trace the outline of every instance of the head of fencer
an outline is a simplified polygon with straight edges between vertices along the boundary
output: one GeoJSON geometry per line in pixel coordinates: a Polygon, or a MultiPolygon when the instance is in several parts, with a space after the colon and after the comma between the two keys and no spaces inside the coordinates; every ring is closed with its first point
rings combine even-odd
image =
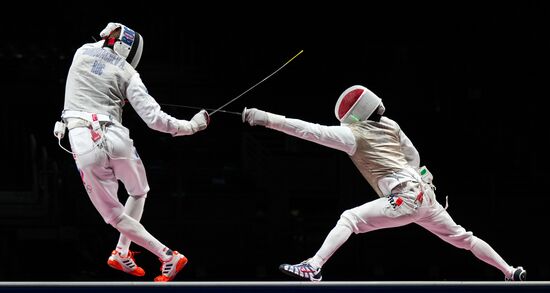
{"type": "Polygon", "coordinates": [[[385,109],[380,98],[365,87],[360,85],[354,85],[343,92],[338,99],[335,108],[335,114],[337,119],[342,123],[349,124],[367,120],[375,114],[382,115],[385,109]]]}
{"type": "Polygon", "coordinates": [[[115,53],[123,57],[132,67],[136,68],[141,58],[143,50],[143,38],[140,34],[126,26],[119,23],[110,22],[106,28],[101,31],[100,36],[104,39],[103,47],[111,47],[115,53]]]}

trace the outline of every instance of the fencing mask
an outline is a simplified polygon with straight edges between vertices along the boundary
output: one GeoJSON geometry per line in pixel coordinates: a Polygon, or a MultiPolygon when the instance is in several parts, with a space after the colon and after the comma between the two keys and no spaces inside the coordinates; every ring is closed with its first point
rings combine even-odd
{"type": "MultiPolygon", "coordinates": [[[[358,84],[347,89],[342,93],[337,101],[335,108],[335,115],[338,120],[343,123],[350,124],[368,119],[382,103],[381,99],[365,87],[358,84]]],[[[382,115],[384,109],[383,106],[379,109],[378,114],[382,115]]]]}
{"type": "Polygon", "coordinates": [[[99,35],[105,40],[103,47],[110,47],[119,55],[126,59],[127,62],[130,63],[132,67],[136,68],[141,58],[143,50],[143,39],[141,35],[133,30],[119,23],[114,23],[110,22],[107,26],[99,35]],[[118,38],[109,38],[109,35],[118,28],[120,28],[120,34],[118,38]]]}

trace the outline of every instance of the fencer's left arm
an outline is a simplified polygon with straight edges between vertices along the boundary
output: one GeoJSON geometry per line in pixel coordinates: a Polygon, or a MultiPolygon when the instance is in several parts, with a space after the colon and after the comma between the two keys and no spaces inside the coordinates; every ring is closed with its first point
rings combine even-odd
{"type": "Polygon", "coordinates": [[[411,141],[405,134],[402,130],[399,131],[401,146],[401,148],[409,165],[410,166],[416,169],[420,168],[420,158],[419,153],[412,143],[411,141]]]}
{"type": "Polygon", "coordinates": [[[128,100],[137,113],[146,124],[152,129],[158,131],[172,134],[173,136],[190,135],[206,128],[209,121],[208,115],[206,111],[202,110],[196,114],[191,120],[181,120],[173,117],[162,111],[160,106],[152,96],[148,94],[148,92],[138,73],[136,73],[131,78],[126,92],[128,100]]]}
{"type": "Polygon", "coordinates": [[[256,109],[246,109],[243,113],[243,120],[248,122],[252,125],[260,125],[306,140],[335,149],[345,152],[349,155],[353,155],[356,150],[356,141],[351,129],[345,126],[328,126],[307,122],[299,119],[287,118],[284,116],[271,113],[256,109]]]}

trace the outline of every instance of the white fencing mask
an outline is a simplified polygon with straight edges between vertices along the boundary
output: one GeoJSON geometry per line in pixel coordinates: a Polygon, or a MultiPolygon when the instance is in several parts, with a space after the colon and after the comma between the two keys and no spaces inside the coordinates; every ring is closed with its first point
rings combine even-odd
{"type": "MultiPolygon", "coordinates": [[[[365,87],[358,84],[347,89],[342,93],[337,101],[335,108],[335,114],[337,119],[342,123],[350,124],[368,119],[382,103],[381,99],[365,87]]],[[[383,112],[381,113],[377,113],[381,115],[383,112]]]]}
{"type": "Polygon", "coordinates": [[[132,67],[136,68],[141,58],[143,50],[143,39],[141,35],[133,30],[119,23],[114,23],[110,22],[107,26],[100,34],[100,37],[106,40],[103,46],[110,47],[119,55],[126,59],[127,62],[131,64],[132,67]],[[118,39],[108,38],[111,33],[117,28],[121,28],[120,34],[118,39]]]}

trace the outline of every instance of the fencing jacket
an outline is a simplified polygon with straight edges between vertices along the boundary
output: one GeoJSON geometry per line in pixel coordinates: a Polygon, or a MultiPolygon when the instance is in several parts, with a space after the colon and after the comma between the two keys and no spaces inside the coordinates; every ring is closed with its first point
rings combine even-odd
{"type": "Polygon", "coordinates": [[[127,99],[140,117],[150,128],[162,132],[174,134],[193,134],[192,126],[186,120],[179,120],[163,112],[160,106],[148,92],[138,73],[125,59],[118,55],[110,48],[102,47],[103,41],[85,44],[76,51],[68,74],[65,93],[64,109],[69,110],[108,115],[113,120],[122,122],[122,109],[127,99]]]}
{"type": "Polygon", "coordinates": [[[420,161],[418,152],[396,122],[382,115],[380,122],[368,120],[351,124],[343,124],[339,126],[326,126],[307,122],[297,119],[287,118],[283,116],[279,116],[278,122],[268,126],[269,127],[303,139],[346,152],[350,157],[360,172],[374,189],[379,196],[388,196],[393,188],[403,182],[419,180],[418,170],[420,161]]]}

